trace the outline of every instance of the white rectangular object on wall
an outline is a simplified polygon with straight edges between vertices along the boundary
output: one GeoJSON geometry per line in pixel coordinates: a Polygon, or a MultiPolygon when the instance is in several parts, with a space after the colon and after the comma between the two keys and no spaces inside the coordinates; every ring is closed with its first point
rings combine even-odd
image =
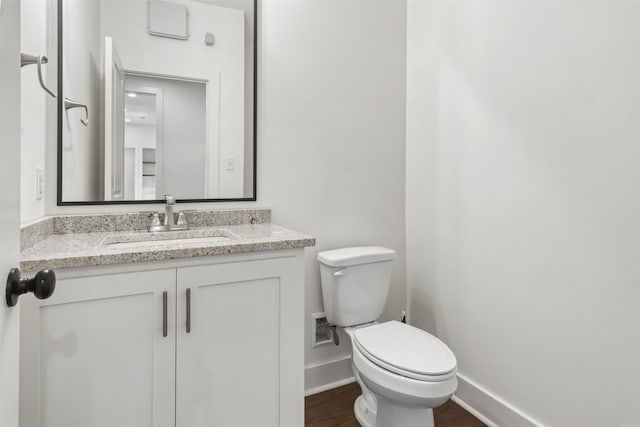
{"type": "Polygon", "coordinates": [[[185,40],[189,40],[188,16],[189,14],[187,6],[180,4],[167,1],[157,0],[149,0],[148,7],[148,15],[147,30],[150,35],[155,36],[185,40]]]}

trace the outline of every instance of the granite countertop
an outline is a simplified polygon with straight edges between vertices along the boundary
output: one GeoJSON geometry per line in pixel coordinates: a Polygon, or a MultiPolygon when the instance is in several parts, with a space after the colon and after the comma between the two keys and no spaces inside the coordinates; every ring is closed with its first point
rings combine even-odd
{"type": "Polygon", "coordinates": [[[315,245],[315,238],[269,223],[257,224],[209,225],[202,227],[192,227],[187,231],[176,231],[157,233],[150,233],[142,230],[102,231],[43,235],[41,239],[22,251],[20,269],[27,272],[43,269],[61,269],[175,259],[299,248],[315,245]],[[216,240],[214,236],[223,236],[216,240]]]}

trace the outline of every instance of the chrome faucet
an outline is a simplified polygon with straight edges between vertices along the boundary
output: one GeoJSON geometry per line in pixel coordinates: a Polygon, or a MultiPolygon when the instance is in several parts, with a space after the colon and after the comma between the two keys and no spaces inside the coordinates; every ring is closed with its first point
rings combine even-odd
{"type": "Polygon", "coordinates": [[[172,195],[165,194],[164,196],[166,201],[165,210],[164,226],[167,228],[173,227],[175,224],[174,214],[173,211],[173,207],[175,203],[175,199],[172,195]]]}
{"type": "Polygon", "coordinates": [[[188,227],[185,216],[183,212],[179,212],[177,223],[175,220],[173,209],[175,202],[175,198],[170,195],[164,195],[166,201],[165,210],[165,216],[163,225],[160,224],[159,214],[154,212],[149,230],[151,232],[172,231],[188,230],[188,227]]]}

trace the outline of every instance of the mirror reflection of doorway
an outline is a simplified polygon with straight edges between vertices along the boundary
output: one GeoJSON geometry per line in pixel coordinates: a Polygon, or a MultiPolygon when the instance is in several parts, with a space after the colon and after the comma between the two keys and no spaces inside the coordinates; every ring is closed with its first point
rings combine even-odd
{"type": "Polygon", "coordinates": [[[157,195],[162,195],[161,190],[158,186],[161,171],[158,167],[159,160],[157,153],[161,151],[163,133],[162,116],[163,92],[156,88],[137,87],[126,90],[125,97],[124,120],[125,124],[124,139],[125,200],[155,200],[157,195]]]}
{"type": "Polygon", "coordinates": [[[207,172],[206,82],[183,80],[172,77],[164,77],[127,72],[125,76],[124,137],[124,183],[126,200],[156,200],[162,198],[162,194],[179,194],[185,198],[197,198],[206,193],[207,172]]]}

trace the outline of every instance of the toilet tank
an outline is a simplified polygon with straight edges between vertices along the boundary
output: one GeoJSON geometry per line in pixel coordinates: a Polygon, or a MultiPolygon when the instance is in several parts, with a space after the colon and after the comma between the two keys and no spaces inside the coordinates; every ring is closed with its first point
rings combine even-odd
{"type": "Polygon", "coordinates": [[[337,326],[346,327],[372,322],[379,319],[385,307],[389,288],[392,270],[392,264],[396,254],[394,250],[382,247],[369,246],[365,247],[355,247],[319,252],[318,259],[320,266],[323,302],[328,322],[337,326]]]}

